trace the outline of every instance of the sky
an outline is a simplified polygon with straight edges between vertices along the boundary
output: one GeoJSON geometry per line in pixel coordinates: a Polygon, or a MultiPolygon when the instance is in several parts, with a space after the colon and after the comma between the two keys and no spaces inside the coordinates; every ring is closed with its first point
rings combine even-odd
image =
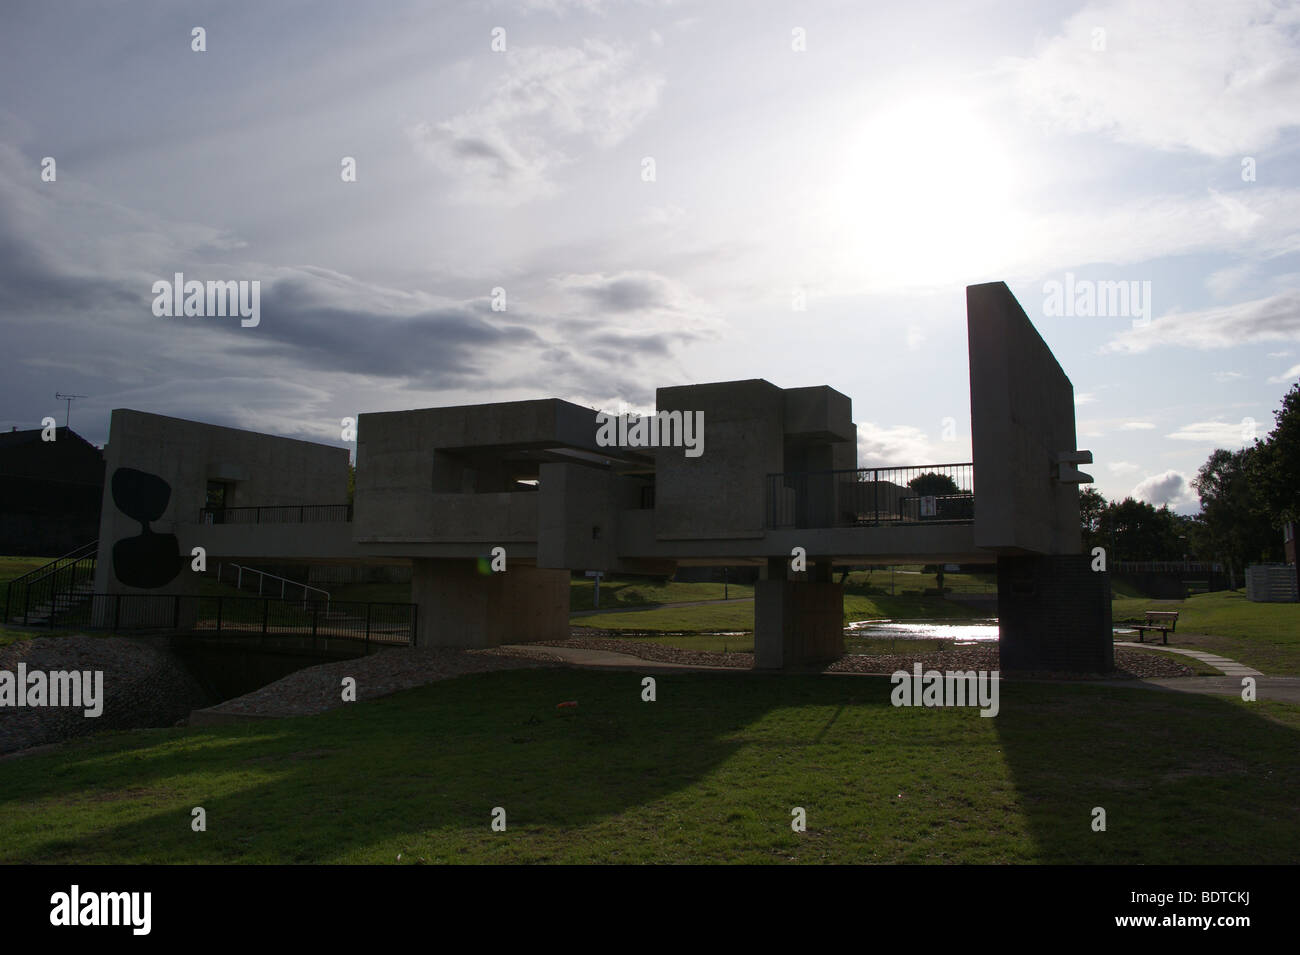
{"type": "Polygon", "coordinates": [[[102,446],[113,408],[127,408],[342,445],[342,418],[367,412],[555,396],[607,411],[652,410],[657,386],[763,377],[783,388],[828,384],[852,398],[861,466],[953,463],[971,460],[964,286],[1005,280],[1074,384],[1079,442],[1101,493],[1196,512],[1192,479],[1211,451],[1263,438],[1300,368],[1300,13],[1296,3],[1185,0],[1093,3],[520,0],[452,3],[5,2],[0,18],[0,429],[63,425],[70,392],[72,429],[102,446]],[[259,282],[260,318],[155,315],[155,282],[185,280],[259,282]]]}

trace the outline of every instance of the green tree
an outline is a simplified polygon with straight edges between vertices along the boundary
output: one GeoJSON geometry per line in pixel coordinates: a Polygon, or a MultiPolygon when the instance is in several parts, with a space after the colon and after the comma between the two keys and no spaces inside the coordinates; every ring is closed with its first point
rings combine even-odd
{"type": "Polygon", "coordinates": [[[1096,539],[1099,544],[1108,547],[1108,559],[1130,561],[1153,560],[1177,560],[1182,558],[1184,551],[1180,537],[1183,533],[1181,520],[1166,506],[1157,509],[1150,503],[1127,497],[1121,501],[1108,503],[1097,517],[1096,539]]]}
{"type": "Polygon", "coordinates": [[[934,496],[955,495],[961,493],[959,488],[955,481],[949,476],[935,472],[926,472],[910,480],[907,486],[913,490],[918,496],[934,496]]]}
{"type": "Polygon", "coordinates": [[[1094,487],[1085,487],[1080,494],[1080,521],[1083,543],[1085,552],[1090,552],[1095,546],[1105,546],[1106,542],[1101,537],[1101,519],[1108,505],[1107,499],[1094,487]]]}
{"type": "Polygon", "coordinates": [[[1265,441],[1256,445],[1251,476],[1255,485],[1259,504],[1275,527],[1287,522],[1300,522],[1300,381],[1284,397],[1276,418],[1276,425],[1265,441]]]}
{"type": "Polygon", "coordinates": [[[1252,562],[1275,559],[1280,548],[1280,537],[1259,492],[1256,481],[1261,454],[1259,444],[1252,448],[1231,451],[1215,449],[1192,482],[1200,497],[1205,540],[1216,558],[1226,564],[1231,588],[1235,589],[1237,571],[1252,562]]]}

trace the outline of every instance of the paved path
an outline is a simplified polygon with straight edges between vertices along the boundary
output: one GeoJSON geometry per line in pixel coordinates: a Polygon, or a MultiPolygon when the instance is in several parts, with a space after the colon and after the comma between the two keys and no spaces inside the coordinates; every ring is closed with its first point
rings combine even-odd
{"type": "Polygon", "coordinates": [[[1260,677],[1264,675],[1259,671],[1224,657],[1214,654],[1195,650],[1181,649],[1166,646],[1124,641],[1116,641],[1115,645],[1135,648],[1154,649],[1185,655],[1196,659],[1219,670],[1228,676],[1236,677],[1247,676],[1260,677]]]}
{"type": "MultiPolygon", "coordinates": [[[[1106,685],[1166,690],[1241,698],[1242,689],[1241,676],[1223,676],[1215,677],[1202,676],[1198,677],[1163,678],[1151,678],[1140,681],[1106,681],[1106,685]]],[[[1261,676],[1256,678],[1256,699],[1265,700],[1300,704],[1300,677],[1275,677],[1261,676]]]]}

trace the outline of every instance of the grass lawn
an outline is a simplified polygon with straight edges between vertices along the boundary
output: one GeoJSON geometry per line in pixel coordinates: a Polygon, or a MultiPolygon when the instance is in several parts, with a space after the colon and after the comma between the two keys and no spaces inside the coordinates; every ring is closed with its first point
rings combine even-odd
{"type": "Polygon", "coordinates": [[[1118,598],[1111,603],[1115,625],[1141,621],[1146,610],[1176,610],[1180,613],[1175,633],[1170,636],[1170,645],[1218,653],[1260,670],[1267,675],[1300,675],[1300,603],[1258,603],[1249,601],[1241,591],[1222,591],[1195,595],[1183,601],[1165,601],[1140,598],[1118,598]]]}
{"type": "MultiPolygon", "coordinates": [[[[612,578],[601,582],[600,594],[601,610],[625,605],[629,607],[668,603],[724,599],[724,585],[720,583],[685,583],[671,582],[660,584],[653,580],[612,578]]],[[[351,584],[328,588],[334,598],[344,600],[410,602],[410,584],[351,584]]],[[[570,610],[576,611],[593,609],[594,581],[574,579],[570,584],[570,610]]],[[[753,596],[753,586],[731,583],[725,589],[731,599],[753,596]]]]}
{"type": "MultiPolygon", "coordinates": [[[[622,613],[594,614],[571,617],[571,624],[617,630],[630,630],[648,632],[693,632],[752,631],[754,626],[754,605],[751,600],[700,606],[670,608],[622,613]]],[[[845,591],[844,602],[844,622],[873,619],[944,619],[959,620],[983,617],[980,611],[936,597],[871,595],[865,596],[845,591]]]]}
{"type": "Polygon", "coordinates": [[[1003,683],[998,717],[982,719],[974,708],[894,708],[888,704],[889,681],[881,678],[687,674],[658,677],[658,702],[642,703],[636,674],[550,670],[489,673],[440,683],[319,716],[214,728],[168,729],[109,734],[0,764],[0,863],[348,863],[489,862],[1114,863],[1294,863],[1299,853],[1300,707],[1096,686],[1003,683]],[[791,808],[807,811],[807,832],[791,831],[791,808]],[[1094,806],[1107,809],[1107,832],[1091,831],[1094,806]],[[206,810],[207,832],[191,831],[191,808],[206,810]],[[506,810],[507,832],[491,831],[491,812],[506,810]],[[578,700],[577,710],[556,711],[563,700],[578,700]]]}

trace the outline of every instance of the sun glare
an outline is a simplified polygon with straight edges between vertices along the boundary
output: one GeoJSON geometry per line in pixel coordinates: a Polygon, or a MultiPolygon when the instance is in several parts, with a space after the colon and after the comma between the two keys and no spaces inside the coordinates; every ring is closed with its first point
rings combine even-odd
{"type": "Polygon", "coordinates": [[[988,267],[1008,252],[1016,237],[1014,201],[1018,167],[1009,149],[990,124],[957,98],[916,98],[893,105],[867,118],[843,150],[839,176],[827,200],[832,204],[838,250],[890,284],[940,284],[988,267]]]}

